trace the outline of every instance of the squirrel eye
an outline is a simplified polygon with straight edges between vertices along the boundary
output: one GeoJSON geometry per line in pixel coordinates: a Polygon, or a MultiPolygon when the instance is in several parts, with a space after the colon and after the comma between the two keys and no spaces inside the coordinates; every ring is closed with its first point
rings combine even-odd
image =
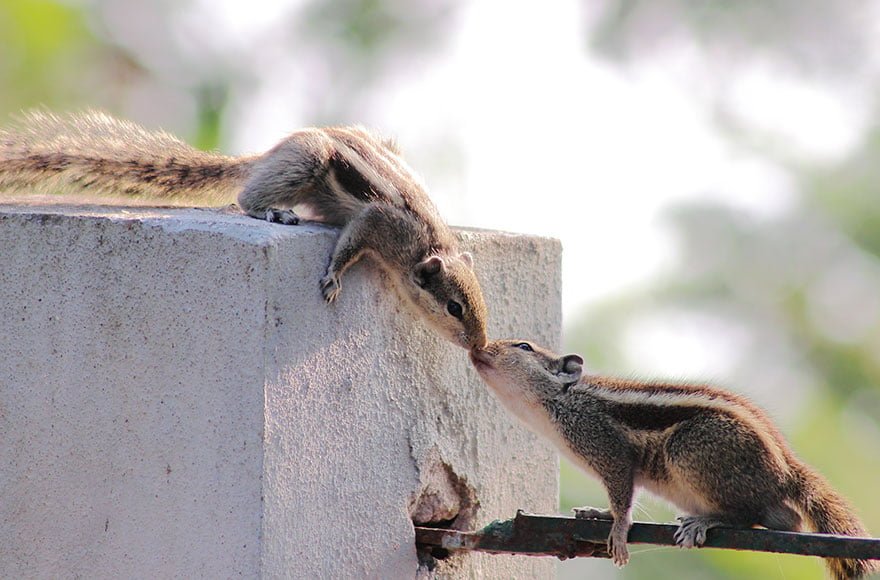
{"type": "Polygon", "coordinates": [[[517,343],[513,345],[516,348],[518,348],[527,352],[534,352],[533,348],[532,347],[529,343],[525,342],[520,342],[522,343],[517,343]]]}
{"type": "Polygon", "coordinates": [[[446,306],[448,313],[454,317],[460,320],[463,316],[463,312],[462,307],[459,303],[453,300],[449,300],[446,306]]]}

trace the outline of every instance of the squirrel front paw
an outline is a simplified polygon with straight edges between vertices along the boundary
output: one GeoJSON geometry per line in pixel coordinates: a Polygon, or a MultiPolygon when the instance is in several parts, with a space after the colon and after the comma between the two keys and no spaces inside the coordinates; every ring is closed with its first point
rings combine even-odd
{"type": "Polygon", "coordinates": [[[294,212],[290,210],[286,210],[271,208],[266,210],[265,215],[266,221],[270,223],[279,223],[285,225],[297,225],[299,222],[299,216],[294,212]]]}
{"type": "Polygon", "coordinates": [[[619,568],[625,566],[629,560],[629,555],[626,543],[625,533],[622,539],[612,532],[608,540],[608,551],[615,566],[619,568]]]}
{"type": "Polygon", "coordinates": [[[327,303],[333,303],[341,290],[341,284],[337,274],[329,273],[323,277],[320,284],[323,297],[327,303]]]}

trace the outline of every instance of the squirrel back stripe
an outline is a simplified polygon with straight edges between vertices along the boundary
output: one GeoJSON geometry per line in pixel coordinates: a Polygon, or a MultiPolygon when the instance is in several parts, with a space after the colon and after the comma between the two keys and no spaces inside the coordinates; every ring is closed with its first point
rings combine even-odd
{"type": "MultiPolygon", "coordinates": [[[[438,238],[448,238],[445,224],[439,219],[439,215],[435,207],[428,197],[419,193],[424,190],[424,186],[417,174],[408,166],[401,156],[395,144],[377,139],[367,131],[359,127],[330,127],[323,130],[335,142],[336,154],[333,159],[339,164],[331,166],[353,170],[357,175],[356,179],[364,181],[348,181],[347,185],[360,190],[368,200],[383,199],[414,214],[430,231],[430,236],[438,238]]],[[[354,176],[336,173],[336,178],[341,180],[354,176]]],[[[436,249],[443,249],[442,245],[436,249]]]]}
{"type": "Polygon", "coordinates": [[[582,390],[601,400],[607,401],[620,416],[620,420],[628,419],[637,428],[645,429],[652,420],[656,424],[655,428],[670,427],[681,420],[686,420],[699,409],[714,410],[735,418],[746,424],[760,426],[755,432],[780,468],[787,469],[787,446],[781,433],[764,411],[747,399],[734,393],[706,385],[683,384],[660,382],[643,382],[596,375],[585,377],[583,384],[573,387],[574,391],[582,390]]]}

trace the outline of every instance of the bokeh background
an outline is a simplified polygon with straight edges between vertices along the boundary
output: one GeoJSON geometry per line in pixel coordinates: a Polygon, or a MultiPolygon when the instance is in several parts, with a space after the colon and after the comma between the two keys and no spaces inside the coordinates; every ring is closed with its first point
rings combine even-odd
{"type": "MultiPolygon", "coordinates": [[[[753,397],[776,418],[800,455],[821,470],[850,499],[874,533],[880,532],[880,506],[875,487],[880,480],[880,116],[880,5],[853,0],[745,0],[738,2],[695,2],[691,0],[561,0],[545,3],[433,0],[68,0],[0,0],[0,116],[37,106],[66,111],[94,106],[179,135],[200,147],[236,153],[263,151],[291,130],[307,125],[358,122],[397,137],[410,163],[423,174],[442,213],[451,223],[559,237],[564,245],[565,349],[584,354],[591,369],[620,375],[713,381],[753,397]]],[[[606,561],[577,560],[560,565],[560,578],[822,578],[823,568],[816,559],[728,552],[633,547],[632,564],[618,572],[606,561]]],[[[601,487],[563,464],[561,510],[577,505],[607,505],[601,487]]],[[[638,520],[672,521],[674,511],[645,497],[635,512],[638,520]]]]}

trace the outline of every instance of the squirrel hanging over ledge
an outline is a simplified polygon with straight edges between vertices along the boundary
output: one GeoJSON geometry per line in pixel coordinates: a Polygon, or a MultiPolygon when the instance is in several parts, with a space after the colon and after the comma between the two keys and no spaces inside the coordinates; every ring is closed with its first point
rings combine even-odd
{"type": "Polygon", "coordinates": [[[147,130],[131,122],[119,120],[100,112],[60,115],[37,111],[25,114],[18,124],[0,131],[0,189],[51,192],[75,189],[96,193],[168,199],[183,196],[216,200],[237,197],[239,206],[248,216],[291,226],[300,221],[293,208],[305,208],[313,220],[343,228],[319,287],[328,304],[338,297],[344,272],[366,255],[388,272],[398,293],[414,312],[445,338],[466,349],[485,346],[487,311],[470,254],[458,251],[457,240],[429,198],[421,181],[403,160],[396,145],[360,127],[309,128],[294,132],[263,155],[232,157],[197,150],[165,132],[147,130]]]}

